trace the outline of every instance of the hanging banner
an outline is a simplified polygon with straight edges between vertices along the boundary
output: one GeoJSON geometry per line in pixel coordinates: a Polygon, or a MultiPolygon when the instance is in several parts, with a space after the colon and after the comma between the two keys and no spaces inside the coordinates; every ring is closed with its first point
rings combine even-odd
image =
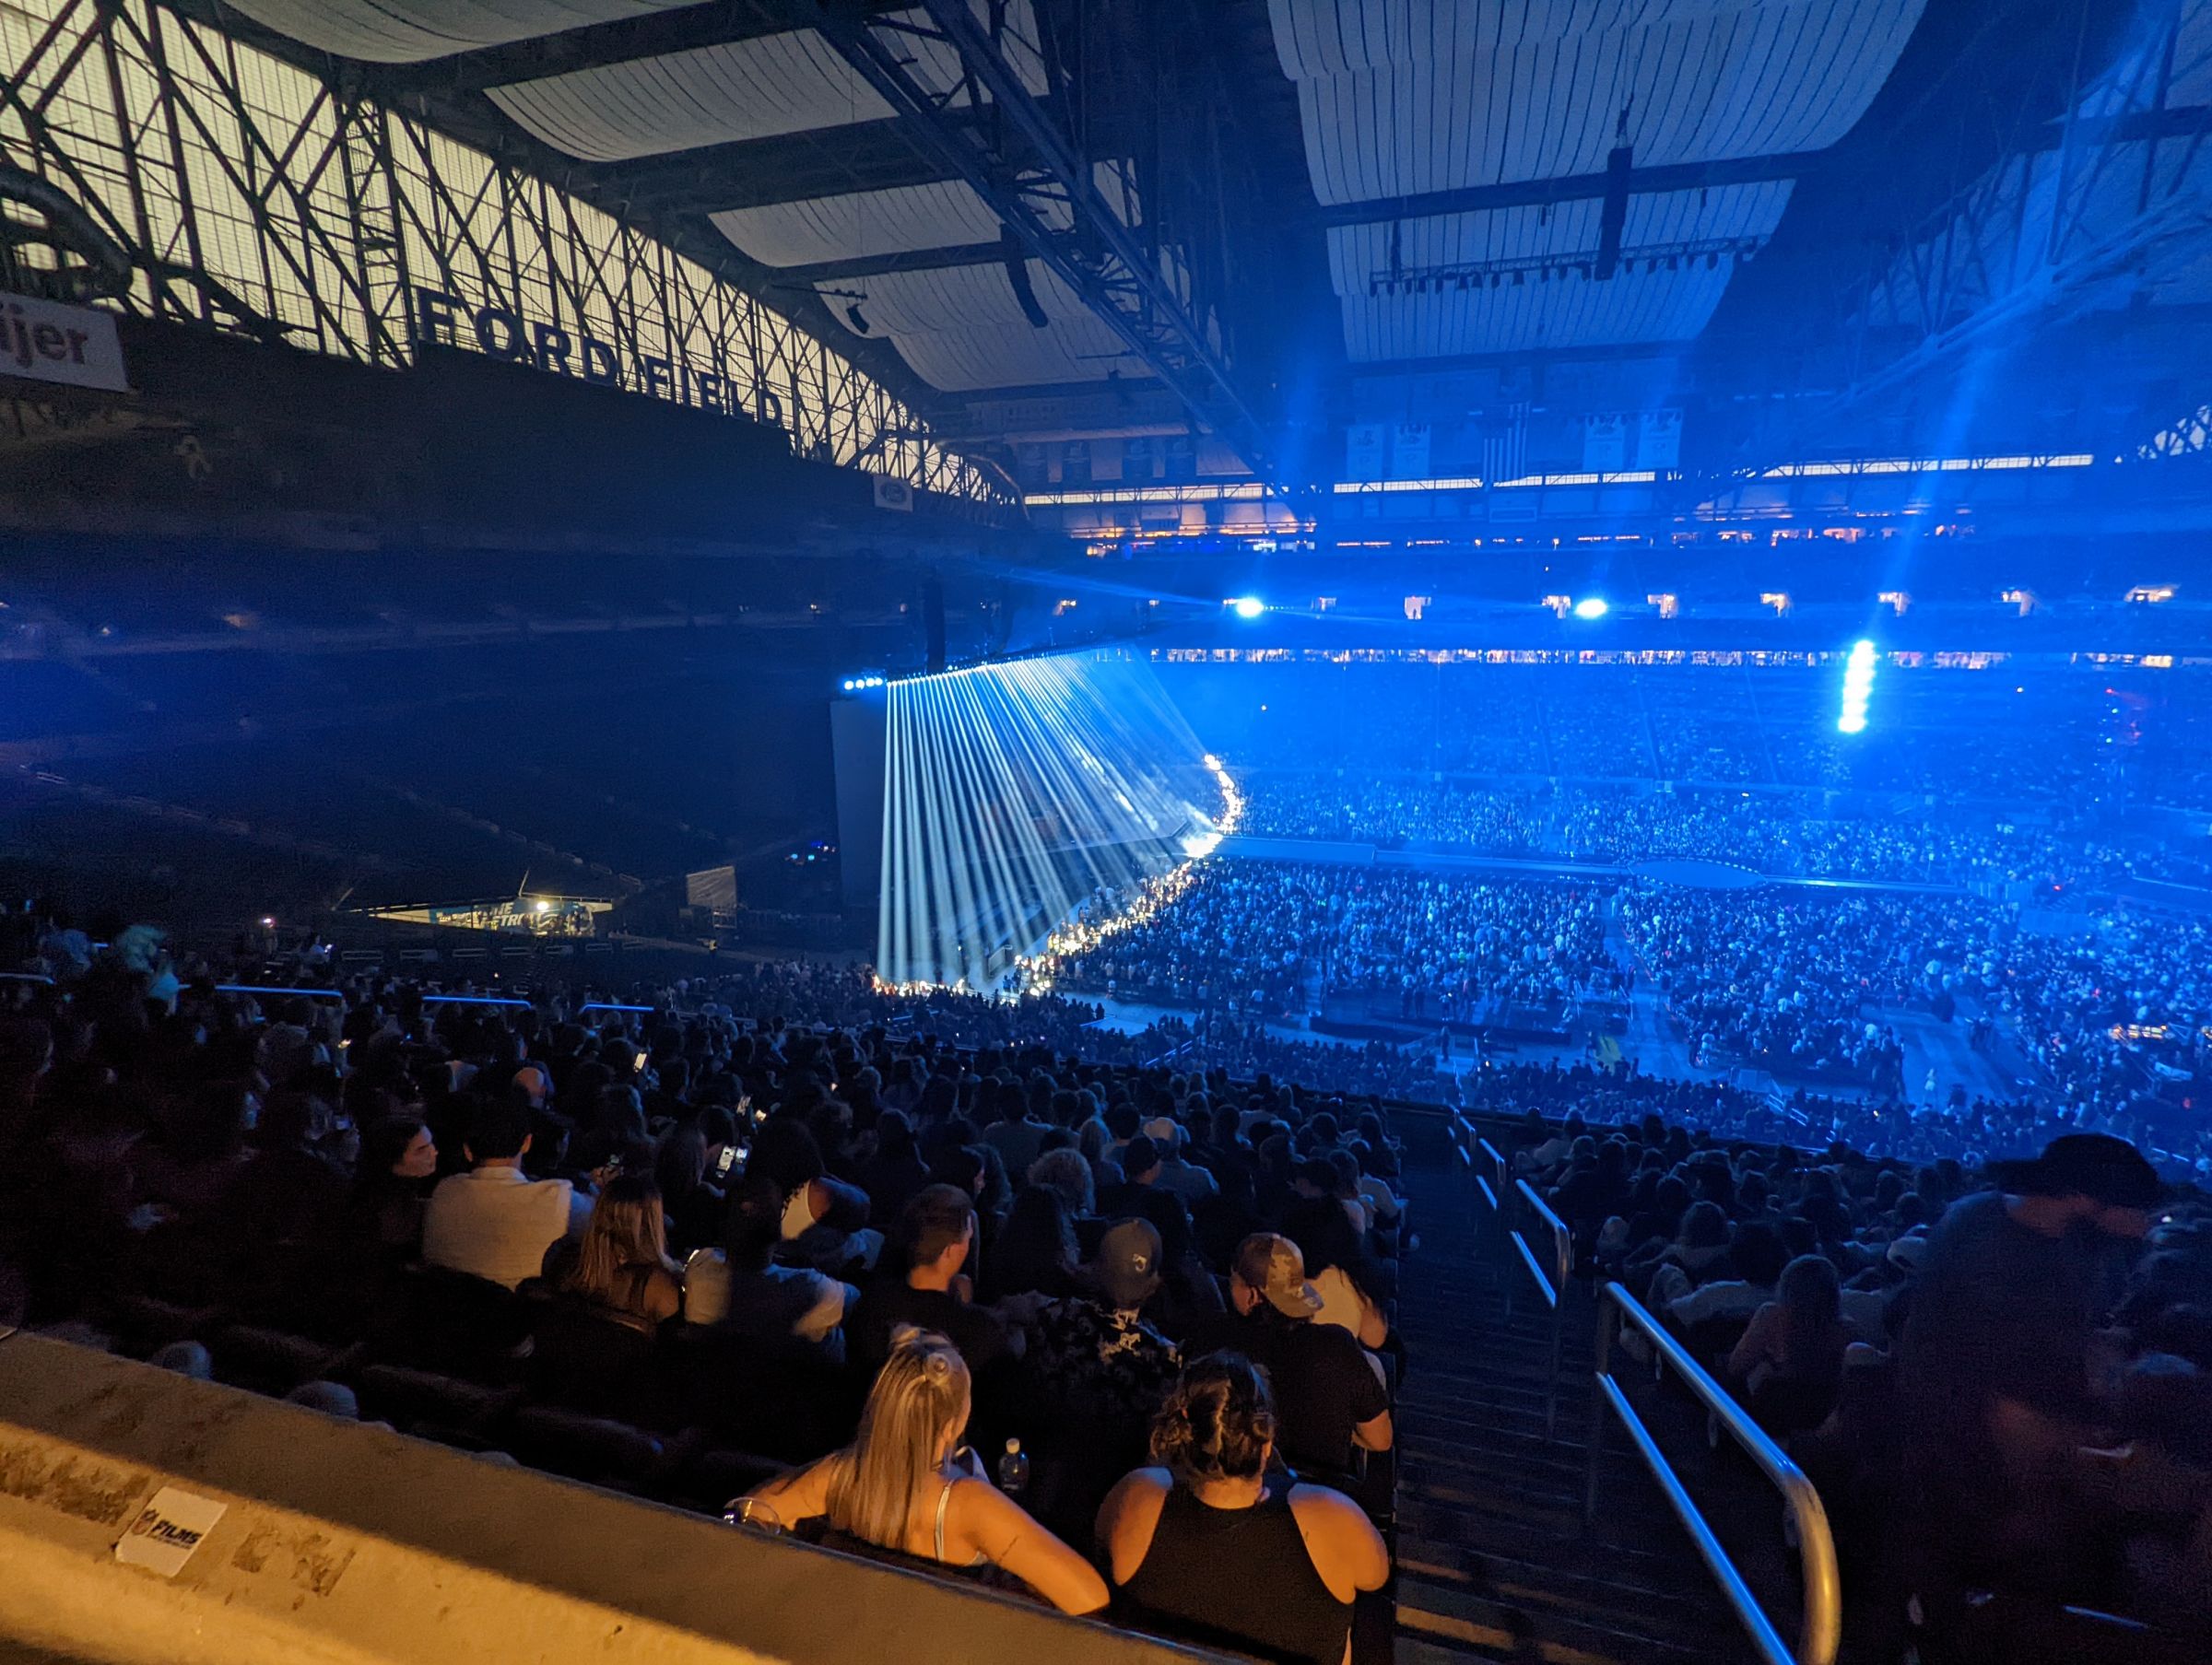
{"type": "Polygon", "coordinates": [[[1383,478],[1386,458],[1387,428],[1381,423],[1352,423],[1346,428],[1346,455],[1345,480],[1356,482],[1372,482],[1383,478]]]}
{"type": "Polygon", "coordinates": [[[129,391],[114,316],[100,310],[0,292],[0,376],[117,392],[129,391]]]}
{"type": "Polygon", "coordinates": [[[1678,407],[1641,411],[1638,417],[1637,468],[1657,472],[1672,471],[1679,466],[1683,412],[1678,407]]]}
{"type": "Polygon", "coordinates": [[[1401,480],[1425,479],[1430,474],[1431,429],[1428,424],[1398,424],[1393,431],[1391,442],[1390,477],[1401,480]]]}
{"type": "Polygon", "coordinates": [[[1626,416],[1618,413],[1592,414],[1585,418],[1583,465],[1583,472],[1603,473],[1621,472],[1626,466],[1628,425],[1626,416]]]}

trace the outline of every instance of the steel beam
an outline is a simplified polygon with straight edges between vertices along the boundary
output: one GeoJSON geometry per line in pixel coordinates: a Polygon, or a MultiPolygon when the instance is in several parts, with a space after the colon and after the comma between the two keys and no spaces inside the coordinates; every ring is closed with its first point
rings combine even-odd
{"type": "MultiPolygon", "coordinates": [[[[1324,227],[1347,226],[1458,213],[1482,212],[1583,200],[1603,200],[1619,185],[1614,170],[1327,205],[1316,209],[1312,220],[1324,227]]],[[[1627,170],[1625,191],[1630,196],[1795,179],[1818,163],[1819,152],[1807,152],[1636,168],[1627,170]]]]}
{"type": "Polygon", "coordinates": [[[1006,254],[1003,243],[995,241],[849,258],[775,269],[782,281],[807,287],[818,282],[853,282],[874,276],[926,270],[1003,264],[1006,254]]]}
{"type": "Polygon", "coordinates": [[[947,122],[950,100],[915,79],[906,41],[916,32],[912,25],[873,26],[846,8],[825,7],[823,30],[857,70],[908,118],[918,137],[992,205],[1016,238],[1060,276],[1187,405],[1199,428],[1220,435],[1261,480],[1289,492],[1274,465],[1268,434],[1208,327],[1205,295],[1186,299],[1163,269],[1156,203],[1142,236],[1108,208],[1092,176],[1093,156],[1071,139],[1047,105],[1030,91],[966,0],[924,0],[930,33],[959,52],[969,105],[982,109],[988,119],[957,128],[947,122]]]}

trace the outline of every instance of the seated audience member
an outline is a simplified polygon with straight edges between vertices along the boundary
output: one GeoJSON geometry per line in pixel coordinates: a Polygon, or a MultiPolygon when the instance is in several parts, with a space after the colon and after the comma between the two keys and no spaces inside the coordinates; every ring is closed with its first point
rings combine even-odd
{"type": "Polygon", "coordinates": [[[1045,1402],[1066,1425],[1082,1427],[1086,1437],[1117,1453],[1111,1469],[1117,1474],[1129,1467],[1128,1448],[1141,1444],[1146,1427],[1180,1366],[1176,1345],[1143,1320],[1141,1310],[1161,1284],[1161,1250],[1158,1234],[1147,1221],[1127,1219],[1108,1229],[1096,1260],[1084,1270],[1088,1289],[1045,1303],[1027,1327],[1026,1372],[1045,1402]]]}
{"type": "Polygon", "coordinates": [[[683,1290],[679,1267],[666,1253],[665,1217],[661,1193],[648,1178],[626,1175],[611,1178],[600,1192],[581,1239],[562,1239],[547,1252],[546,1276],[559,1293],[576,1297],[635,1327],[650,1329],[681,1311],[683,1290]]]}
{"type": "Polygon", "coordinates": [[[522,1171],[522,1160],[531,1143],[525,1110],[514,1101],[503,1098],[487,1101],[471,1120],[463,1150],[471,1170],[447,1178],[434,1190],[425,1213],[422,1253],[426,1262],[513,1288],[540,1272],[548,1249],[571,1230],[571,1188],[566,1179],[529,1180],[522,1171]]]}
{"type": "Polygon", "coordinates": [[[1841,1316],[1840,1279],[1832,1263],[1819,1256],[1802,1256],[1789,1262],[1780,1277],[1774,1300],[1760,1307],[1727,1360],[1726,1372],[1732,1383],[1740,1385],[1747,1408],[1769,1433],[1782,1436],[1819,1426],[1833,1407],[1841,1380],[1844,1354],[1852,1335],[1841,1316]]]}
{"type": "Polygon", "coordinates": [[[822,1518],[835,1530],[871,1544],[955,1568],[999,1567],[1066,1612],[1091,1613],[1105,1606],[1110,1594],[1091,1565],[982,1476],[974,1455],[959,1445],[971,1412],[971,1377],[958,1349],[944,1335],[900,1327],[869,1395],[853,1444],[794,1473],[766,1483],[746,1495],[767,1505],[784,1524],[822,1518]]]}
{"type": "Polygon", "coordinates": [[[1305,1665],[1343,1665],[1349,1659],[1352,1604],[1358,1593],[1381,1589],[1390,1573],[1387,1547],[1358,1505],[1335,1491],[1268,1472],[1278,1427],[1266,1376],[1239,1354],[1223,1352],[1188,1365],[1153,1424],[1149,1446],[1156,1466],[1132,1472],[1108,1496],[1099,1514],[1097,1536],[1112,1578],[1139,1623],[1188,1641],[1305,1665]]]}
{"type": "Polygon", "coordinates": [[[662,1141],[652,1170],[662,1198],[671,1243],[680,1251],[718,1240],[727,1202],[724,1194],[707,1176],[708,1142],[701,1129],[695,1125],[675,1128],[662,1141]]]}
{"type": "Polygon", "coordinates": [[[889,1354],[893,1334],[902,1326],[911,1326],[950,1337],[974,1377],[982,1379],[1012,1356],[1007,1335],[994,1313],[972,1304],[972,1284],[965,1271],[975,1245],[977,1226],[972,1197],[953,1186],[932,1185],[918,1192],[902,1214],[898,1230],[900,1265],[897,1272],[880,1273],[864,1293],[847,1331],[852,1356],[865,1367],[874,1367],[889,1354]]]}
{"type": "Polygon", "coordinates": [[[1154,1183],[1179,1198],[1187,1207],[1194,1208],[1217,1193],[1219,1188],[1215,1177],[1205,1167],[1187,1160],[1182,1153],[1183,1135],[1182,1126],[1171,1118],[1161,1116],[1145,1123],[1143,1131],[1152,1139],[1159,1154],[1159,1170],[1154,1183]]]}
{"type": "Polygon", "coordinates": [[[1016,1197],[1007,1216],[996,1230],[984,1276],[984,1292],[994,1306],[1012,1300],[1048,1300],[1074,1294],[1079,1252],[1072,1221],[1056,1191],[1031,1185],[1016,1197]]]}
{"type": "Polygon", "coordinates": [[[763,1177],[742,1180],[730,1195],[724,1249],[696,1249],[685,1266],[684,1309],[688,1322],[697,1325],[721,1325],[739,1333],[766,1339],[791,1338],[821,1346],[834,1357],[843,1357],[842,1323],[860,1299],[857,1289],[809,1268],[780,1265],[772,1260],[781,1237],[782,1199],[772,1181],[763,1177]]]}
{"type": "Polygon", "coordinates": [[[1029,1168],[1027,1176],[1030,1185],[1054,1190],[1073,1220],[1081,1220],[1096,1216],[1095,1181],[1089,1162],[1075,1148],[1063,1148],[1043,1152],[1029,1168]]]}
{"type": "Polygon", "coordinates": [[[1230,1272],[1230,1311],[1201,1328],[1183,1344],[1186,1356],[1221,1350],[1240,1352],[1268,1373],[1280,1421],[1279,1446],[1292,1465],[1312,1465],[1340,1472],[1350,1469],[1354,1449],[1389,1450],[1394,1437],[1388,1397],[1378,1368],[1349,1331],[1314,1321],[1322,1305],[1321,1295],[1307,1279],[1298,1246],[1281,1236],[1261,1232],[1240,1244],[1230,1272]]]}
{"type": "Polygon", "coordinates": [[[1965,1198],[1949,1208],[1931,1238],[1899,1347],[1899,1386],[1908,1436],[1906,1460],[1941,1516],[1939,1543],[1959,1559],[1961,1577],[2020,1577],[2023,1547],[2063,1538],[2069,1504],[2053,1458],[2093,1443],[2092,1341],[2112,1302],[2112,1272],[2147,1232],[2148,1212],[2162,1195],[2156,1170],[2131,1144],[2109,1135],[2076,1133],[2053,1139],[2034,1160],[1994,1165],[2000,1189],[1965,1198]]]}
{"type": "Polygon", "coordinates": [[[865,1193],[830,1176],[818,1144],[805,1122],[792,1116],[773,1117],[757,1131],[746,1171],[774,1181],[783,1199],[782,1232],[789,1258],[798,1258],[827,1272],[873,1264],[882,1243],[881,1235],[865,1227],[871,1205],[865,1193]]]}
{"type": "Polygon", "coordinates": [[[1168,1264],[1176,1265],[1189,1250],[1193,1240],[1189,1215],[1181,1199],[1159,1185],[1162,1162],[1157,1143],[1149,1137],[1139,1133],[1128,1140],[1119,1154],[1124,1179],[1119,1184],[1100,1188],[1098,1194],[1098,1213],[1105,1219],[1134,1217],[1148,1219],[1159,1233],[1168,1264]]]}
{"type": "Polygon", "coordinates": [[[1677,1265],[1664,1264],[1654,1274],[1649,1294],[1653,1305],[1691,1339],[1711,1338],[1713,1347],[1732,1346],[1756,1313],[1775,1298],[1776,1286],[1790,1261],[1778,1233],[1763,1222],[1737,1224],[1731,1235],[1730,1259],[1736,1276],[1694,1285],[1677,1265]]]}
{"type": "MultiPolygon", "coordinates": [[[[1009,1175],[1022,1175],[1042,1152],[1042,1139],[1055,1124],[1040,1117],[1025,1094],[1009,1089],[998,1095],[1000,1117],[982,1129],[982,1141],[997,1152],[1009,1175]]],[[[1074,1094],[1059,1092],[1053,1098],[1066,1100],[1068,1108],[1074,1108],[1074,1094]]]]}
{"type": "Polygon", "coordinates": [[[1390,1296],[1389,1282],[1381,1265],[1368,1252],[1360,1235],[1352,1228],[1342,1208],[1332,1199],[1301,1199],[1285,1212],[1281,1232],[1299,1247],[1308,1275],[1322,1300],[1316,1321],[1346,1329],[1371,1351],[1384,1347],[1390,1336],[1383,1307],[1390,1296]]]}
{"type": "Polygon", "coordinates": [[[419,1245],[429,1193],[427,1188],[437,1170],[438,1152],[429,1127],[418,1120],[402,1117],[374,1122],[364,1131],[353,1187],[347,1207],[347,1237],[355,1255],[412,1257],[419,1245]]]}
{"type": "Polygon", "coordinates": [[[346,1168],[333,1157],[331,1133],[334,1114],[327,1100],[302,1088],[272,1093],[255,1131],[259,1148],[225,1193],[222,1210],[241,1241],[265,1251],[290,1251],[328,1243],[341,1213],[348,1185],[346,1168]]]}
{"type": "Polygon", "coordinates": [[[885,1109],[874,1124],[874,1153],[863,1160],[853,1173],[853,1179],[870,1200],[869,1225],[880,1231],[893,1225],[909,1200],[928,1182],[928,1170],[918,1155],[912,1123],[902,1111],[885,1109]]]}

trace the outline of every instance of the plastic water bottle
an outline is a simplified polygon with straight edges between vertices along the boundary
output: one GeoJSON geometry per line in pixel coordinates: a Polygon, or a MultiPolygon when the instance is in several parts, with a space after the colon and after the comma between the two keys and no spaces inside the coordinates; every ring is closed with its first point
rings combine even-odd
{"type": "Polygon", "coordinates": [[[1009,1438],[1006,1443],[1004,1453],[996,1464],[996,1477],[1000,1490],[1010,1496],[1018,1496],[1025,1491],[1030,1478],[1030,1460],[1022,1450],[1018,1438],[1009,1438]]]}

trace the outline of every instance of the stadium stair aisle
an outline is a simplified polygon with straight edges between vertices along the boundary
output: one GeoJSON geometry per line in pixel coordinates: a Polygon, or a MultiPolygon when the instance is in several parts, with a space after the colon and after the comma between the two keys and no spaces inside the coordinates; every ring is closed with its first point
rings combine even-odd
{"type": "Polygon", "coordinates": [[[1592,1297],[1583,1283],[1570,1284],[1561,1349],[1561,1389],[1554,1437],[1545,1436],[1545,1370],[1549,1344],[1549,1313],[1511,1247],[1483,1238],[1486,1227],[1460,1174],[1426,1162],[1405,1175],[1421,1247],[1402,1273],[1399,1319],[1410,1357],[1396,1412],[1400,1456],[1395,1560],[1396,1665],[1488,1659],[1558,1665],[1725,1665],[1753,1658],[1749,1646],[1655,1485],[1612,1430],[1596,1529],[1585,1536],[1581,1523],[1591,1401],[1592,1297]]]}

